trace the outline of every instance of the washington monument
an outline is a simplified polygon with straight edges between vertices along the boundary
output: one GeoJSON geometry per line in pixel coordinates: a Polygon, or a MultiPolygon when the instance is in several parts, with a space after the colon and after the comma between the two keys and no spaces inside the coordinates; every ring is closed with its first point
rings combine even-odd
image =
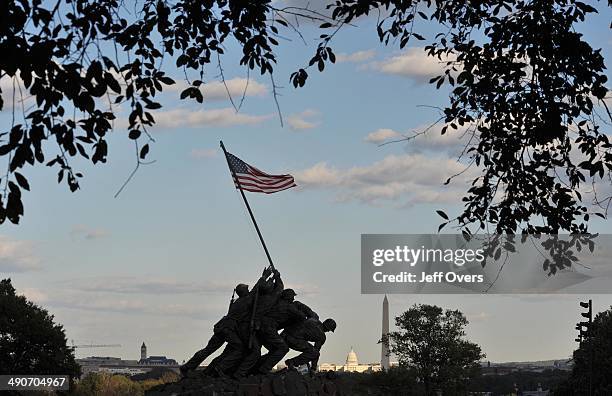
{"type": "Polygon", "coordinates": [[[390,362],[388,342],[387,337],[389,333],[389,306],[387,296],[385,295],[382,306],[383,310],[382,314],[382,318],[381,357],[381,367],[384,371],[388,370],[390,366],[390,362]]]}

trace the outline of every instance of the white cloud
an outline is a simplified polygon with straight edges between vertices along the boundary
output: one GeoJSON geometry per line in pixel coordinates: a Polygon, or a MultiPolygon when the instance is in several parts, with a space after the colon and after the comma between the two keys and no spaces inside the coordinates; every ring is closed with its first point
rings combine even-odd
{"type": "Polygon", "coordinates": [[[230,293],[236,285],[230,282],[218,283],[195,281],[185,281],[172,278],[139,276],[107,276],[105,277],[71,279],[60,283],[62,289],[86,292],[126,294],[177,294],[200,293],[230,293]]]}
{"type": "Polygon", "coordinates": [[[336,56],[337,63],[345,63],[343,62],[352,63],[359,63],[367,61],[373,58],[376,54],[376,50],[362,50],[364,51],[359,51],[351,53],[341,53],[336,56]]]}
{"type": "Polygon", "coordinates": [[[466,144],[470,141],[471,134],[469,130],[475,124],[465,124],[457,129],[448,128],[445,134],[442,134],[443,122],[436,125],[424,124],[420,125],[413,129],[403,132],[399,132],[392,129],[382,128],[368,134],[364,139],[368,143],[379,144],[395,140],[401,140],[396,144],[402,144],[406,152],[414,153],[431,152],[443,152],[452,157],[458,157],[464,149],[466,144]],[[406,140],[401,142],[402,138],[406,140]]]}
{"type": "MultiPolygon", "coordinates": [[[[210,101],[216,101],[229,100],[228,91],[234,101],[238,101],[242,98],[243,94],[247,97],[257,96],[258,97],[265,96],[268,92],[267,86],[252,79],[240,78],[233,78],[225,81],[225,86],[222,81],[212,81],[201,85],[200,89],[203,94],[205,102],[210,101]]],[[[177,81],[174,85],[166,87],[164,91],[177,92],[181,92],[189,86],[185,81],[177,81]]]]}
{"type": "Polygon", "coordinates": [[[441,60],[436,57],[431,57],[427,55],[423,48],[419,47],[414,47],[408,49],[401,54],[387,58],[381,61],[372,62],[365,66],[366,69],[378,71],[386,74],[397,75],[413,79],[418,82],[426,82],[433,77],[442,74],[446,63],[445,59],[441,60]]]}
{"type": "Polygon", "coordinates": [[[368,134],[364,140],[370,143],[379,144],[384,142],[392,138],[396,138],[402,135],[398,132],[387,128],[382,128],[368,134]]]}
{"type": "MultiPolygon", "coordinates": [[[[8,110],[12,109],[12,102],[13,88],[12,79],[7,76],[5,76],[0,79],[0,92],[1,90],[0,97],[2,98],[3,102],[2,110],[8,110]]],[[[18,96],[18,92],[16,96],[18,96]]]]}
{"type": "Polygon", "coordinates": [[[216,157],[218,153],[218,150],[212,149],[192,149],[190,153],[190,157],[194,159],[204,159],[216,157]]]}
{"type": "Polygon", "coordinates": [[[43,297],[46,306],[84,311],[118,313],[136,315],[144,314],[149,315],[190,317],[197,319],[218,314],[218,310],[215,306],[216,296],[230,296],[235,284],[229,281],[213,282],[202,280],[184,280],[171,277],[155,276],[127,276],[115,275],[64,279],[49,285],[48,294],[43,297]],[[204,300],[195,297],[207,294],[204,300]]]}
{"type": "Polygon", "coordinates": [[[34,302],[38,304],[46,302],[48,298],[47,294],[39,289],[33,288],[25,288],[20,290],[21,294],[27,298],[30,301],[34,302]]]}
{"type": "Polygon", "coordinates": [[[80,238],[88,240],[93,240],[102,238],[110,235],[108,231],[104,229],[100,228],[93,228],[81,224],[77,225],[74,225],[70,233],[71,237],[75,239],[80,238]]]}
{"type": "MultiPolygon", "coordinates": [[[[464,136],[471,124],[466,124],[455,129],[448,128],[445,134],[442,134],[443,123],[431,128],[425,133],[414,138],[409,141],[408,146],[412,145],[418,149],[428,149],[438,151],[442,150],[449,151],[455,151],[460,148],[463,148],[470,136],[464,136]]],[[[422,125],[414,129],[417,133],[426,129],[429,126],[422,125]]]]}
{"type": "MultiPolygon", "coordinates": [[[[133,276],[115,275],[64,279],[49,285],[49,290],[43,293],[35,289],[24,289],[24,293],[34,301],[44,302],[46,306],[94,312],[105,312],[138,315],[165,315],[196,318],[194,319],[215,318],[227,307],[226,302],[237,282],[226,280],[218,282],[202,280],[179,279],[174,277],[156,276],[133,276]],[[218,305],[219,301],[223,302],[222,306],[218,305]]],[[[316,295],[319,291],[318,286],[309,284],[289,284],[286,286],[294,288],[299,295],[316,295]]]]}
{"type": "Polygon", "coordinates": [[[296,174],[297,179],[299,180],[300,186],[304,185],[308,187],[316,187],[331,186],[337,184],[339,180],[338,173],[335,169],[331,168],[324,162],[320,162],[309,168],[298,172],[296,174]]]}
{"type": "Polygon", "coordinates": [[[109,297],[108,295],[98,294],[88,295],[86,299],[82,294],[68,293],[60,293],[62,294],[50,299],[46,300],[46,305],[54,307],[79,310],[84,311],[121,313],[133,315],[144,314],[150,315],[188,317],[199,319],[210,316],[209,307],[198,304],[158,303],[152,304],[148,299],[123,298],[109,297]]]}
{"type": "Polygon", "coordinates": [[[0,273],[16,273],[39,270],[40,268],[40,260],[34,253],[35,249],[32,243],[28,241],[13,240],[8,237],[0,235],[0,273]]]}
{"type": "Polygon", "coordinates": [[[29,95],[29,89],[26,89],[23,82],[19,76],[15,79],[6,75],[0,79],[0,88],[1,92],[0,95],[4,101],[2,110],[11,110],[13,107],[13,93],[15,94],[15,104],[19,109],[21,106],[21,102],[23,99],[23,103],[26,108],[30,106],[33,101],[33,97],[29,95]],[[15,88],[15,92],[13,92],[13,86],[15,88]]]}
{"type": "Polygon", "coordinates": [[[219,127],[227,127],[241,125],[253,125],[261,123],[271,118],[273,115],[252,115],[241,113],[237,113],[232,107],[225,107],[227,108],[203,110],[174,109],[155,113],[156,126],[161,128],[198,127],[204,127],[208,126],[219,127]]]}
{"type": "Polygon", "coordinates": [[[295,173],[297,183],[304,189],[327,189],[335,192],[337,200],[344,201],[356,200],[370,204],[378,204],[392,201],[397,202],[402,206],[420,203],[437,202],[450,203],[457,202],[464,193],[466,182],[475,176],[474,172],[469,170],[457,177],[451,185],[443,186],[447,178],[464,171],[466,165],[446,157],[416,154],[399,156],[391,155],[370,165],[353,167],[348,169],[339,169],[322,162],[304,170],[295,173]]]}
{"type": "Polygon", "coordinates": [[[303,112],[292,114],[287,117],[287,123],[292,130],[303,130],[312,129],[320,125],[319,121],[315,119],[320,113],[314,110],[308,109],[303,112]]]}

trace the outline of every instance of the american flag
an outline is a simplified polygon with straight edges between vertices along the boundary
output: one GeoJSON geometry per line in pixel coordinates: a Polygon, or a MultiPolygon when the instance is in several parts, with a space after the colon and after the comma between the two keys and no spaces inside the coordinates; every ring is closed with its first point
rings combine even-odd
{"type": "Polygon", "coordinates": [[[265,173],[254,167],[249,165],[231,153],[227,152],[226,154],[229,165],[235,174],[234,182],[237,189],[241,187],[244,191],[267,193],[273,193],[297,186],[292,175],[287,174],[281,175],[272,175],[265,173]],[[236,181],[237,176],[238,182],[236,181]]]}

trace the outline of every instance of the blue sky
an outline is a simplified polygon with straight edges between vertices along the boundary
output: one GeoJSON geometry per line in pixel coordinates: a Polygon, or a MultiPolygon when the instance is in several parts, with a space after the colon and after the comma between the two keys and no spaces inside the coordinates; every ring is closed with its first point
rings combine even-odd
{"type": "MultiPolygon", "coordinates": [[[[340,325],[324,349],[321,362],[342,362],[353,345],[361,361],[378,361],[382,296],[360,295],[359,246],[361,233],[435,233],[440,220],[435,209],[456,213],[463,184],[442,187],[443,181],[462,165],[456,161],[456,141],[431,133],[416,140],[378,147],[377,142],[423,129],[438,117],[436,110],[425,106],[442,106],[447,103],[446,90],[438,91],[426,83],[438,67],[418,48],[381,47],[371,19],[365,19],[339,33],[334,44],[339,62],[320,73],[313,71],[305,88],[294,90],[289,83],[290,72],[307,63],[317,44],[310,26],[304,25],[308,46],[296,38],[282,43],[276,75],[285,127],[280,126],[268,77],[252,76],[246,101],[237,115],[231,107],[213,64],[208,68],[208,99],[203,105],[178,100],[178,91],[170,90],[161,97],[165,107],[157,116],[159,124],[153,131],[156,141],[149,156],[157,162],[142,168],[118,198],[112,198],[134,166],[134,150],[123,127],[125,112],[118,111],[117,127],[110,140],[109,163],[100,167],[75,161],[85,175],[79,192],[71,194],[64,185],[58,187],[54,171],[44,167],[25,169],[33,190],[24,196],[26,214],[19,226],[5,224],[0,232],[0,277],[10,276],[18,290],[50,310],[76,343],[120,343],[121,349],[77,350],[77,356],[111,355],[137,359],[141,342],[146,341],[150,354],[165,354],[180,361],[187,358],[209,338],[213,324],[224,314],[235,283],[254,282],[267,261],[238,192],[233,187],[219,144],[221,138],[229,151],[266,172],[293,173],[301,187],[269,196],[248,194],[276,265],[287,283],[296,289],[299,298],[325,317],[334,317],[340,325]]],[[[579,296],[404,296],[390,296],[392,317],[415,303],[429,303],[463,311],[471,321],[467,337],[480,344],[490,360],[502,361],[562,358],[571,355],[579,296]]],[[[595,48],[601,48],[609,60],[612,50],[607,28],[612,13],[601,3],[603,14],[592,18],[582,29],[595,48]]],[[[245,70],[237,66],[238,49],[229,47],[223,63],[230,90],[239,96],[244,86],[245,70]]],[[[612,296],[595,296],[594,303],[597,311],[612,306],[612,296]]],[[[609,221],[593,222],[594,231],[610,233],[609,221]]],[[[10,112],[0,113],[2,124],[10,123],[10,112]]]]}

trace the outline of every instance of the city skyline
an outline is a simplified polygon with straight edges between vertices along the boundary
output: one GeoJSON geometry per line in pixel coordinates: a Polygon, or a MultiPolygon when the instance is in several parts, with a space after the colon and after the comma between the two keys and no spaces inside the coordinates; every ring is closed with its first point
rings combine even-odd
{"type": "MultiPolygon", "coordinates": [[[[155,349],[153,354],[149,353],[149,349],[146,340],[142,340],[142,346],[131,348],[133,346],[113,345],[109,345],[107,349],[104,345],[91,344],[94,347],[99,347],[103,349],[93,349],[99,351],[106,351],[101,353],[85,352],[85,350],[92,351],[92,349],[87,349],[88,344],[82,346],[86,349],[81,349],[82,353],[77,354],[77,358],[102,357],[108,357],[119,358],[130,361],[138,361],[134,356],[139,355],[140,360],[144,359],[148,356],[161,356],[173,359],[174,357],[159,348],[155,349]],[[124,347],[123,350],[130,349],[134,349],[125,356],[113,354],[117,347],[124,347]]],[[[555,358],[538,359],[516,360],[494,361],[485,357],[482,361],[483,364],[488,363],[493,365],[502,364],[511,364],[518,363],[522,364],[554,361],[565,362],[572,357],[571,356],[558,356],[555,358]]],[[[381,355],[379,361],[375,360],[359,359],[359,363],[368,365],[375,364],[379,364],[384,367],[382,363],[383,359],[384,347],[382,343],[377,343],[381,351],[381,355]]],[[[321,361],[320,364],[342,366],[345,362],[345,358],[338,359],[340,360],[321,361]]],[[[360,349],[359,345],[351,345],[346,348],[345,355],[349,355],[354,351],[359,356],[360,349]]],[[[382,302],[382,309],[381,311],[384,324],[385,313],[385,306],[389,309],[388,296],[384,294],[382,302]]],[[[389,358],[391,365],[396,364],[397,361],[392,354],[389,358]]],[[[291,351],[289,356],[297,355],[296,351],[291,351]]],[[[381,326],[381,333],[384,334],[384,326],[381,326]]],[[[219,351],[211,356],[219,355],[219,351]]],[[[206,362],[211,361],[208,358],[206,362]]]]}

